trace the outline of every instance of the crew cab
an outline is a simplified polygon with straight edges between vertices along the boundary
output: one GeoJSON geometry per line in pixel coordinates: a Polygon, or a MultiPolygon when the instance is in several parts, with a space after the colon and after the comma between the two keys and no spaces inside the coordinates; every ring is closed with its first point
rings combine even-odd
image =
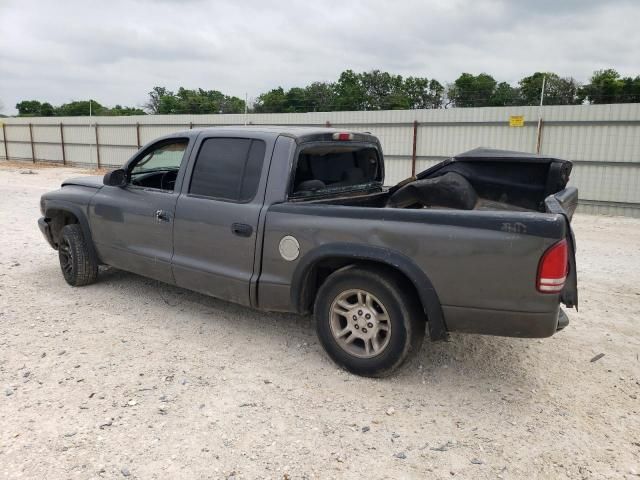
{"type": "Polygon", "coordinates": [[[107,265],[256,309],[314,315],[318,337],[326,352],[338,364],[358,375],[378,376],[390,373],[419,349],[427,329],[431,340],[445,340],[451,331],[522,337],[549,337],[569,323],[560,305],[578,307],[574,240],[569,224],[577,204],[577,189],[567,185],[572,165],[567,161],[546,156],[481,148],[452,157],[390,188],[384,186],[384,160],[380,141],[371,134],[310,127],[247,127],[196,129],[168,135],[147,144],[122,167],[101,177],[83,177],[66,180],[59,189],[42,195],[39,226],[50,245],[57,250],[63,277],[72,286],[88,285],[96,280],[100,265],[107,265]]]}

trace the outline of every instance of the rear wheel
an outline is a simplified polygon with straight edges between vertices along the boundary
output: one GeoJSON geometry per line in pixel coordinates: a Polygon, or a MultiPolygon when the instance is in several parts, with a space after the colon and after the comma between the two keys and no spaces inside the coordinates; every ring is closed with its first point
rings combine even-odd
{"type": "Polygon", "coordinates": [[[353,373],[365,376],[384,376],[397,368],[413,353],[419,350],[425,331],[425,319],[417,299],[406,293],[413,291],[402,278],[392,271],[355,267],[333,273],[328,277],[318,292],[314,309],[318,336],[329,356],[339,365],[353,373]]]}
{"type": "Polygon", "coordinates": [[[70,285],[75,286],[83,286],[95,282],[98,272],[98,263],[84,236],[80,225],[76,224],[69,224],[62,228],[58,245],[59,260],[62,272],[66,282],[70,285]]]}

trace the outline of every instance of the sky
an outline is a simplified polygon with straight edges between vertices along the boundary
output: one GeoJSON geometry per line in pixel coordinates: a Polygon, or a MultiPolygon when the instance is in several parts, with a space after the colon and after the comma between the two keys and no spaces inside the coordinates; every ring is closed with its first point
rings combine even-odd
{"type": "Polygon", "coordinates": [[[346,0],[342,1],[202,0],[67,0],[63,1],[0,0],[0,113],[15,114],[15,103],[29,98],[57,104],[92,98],[105,105],[142,106],[153,86],[202,88],[250,99],[273,88],[303,86],[315,81],[334,81],[346,68],[359,72],[377,69],[402,75],[435,78],[447,85],[463,72],[492,74],[497,80],[514,84],[521,78],[536,71],[551,71],[586,82],[594,70],[613,67],[623,75],[640,76],[640,0],[346,0]]]}

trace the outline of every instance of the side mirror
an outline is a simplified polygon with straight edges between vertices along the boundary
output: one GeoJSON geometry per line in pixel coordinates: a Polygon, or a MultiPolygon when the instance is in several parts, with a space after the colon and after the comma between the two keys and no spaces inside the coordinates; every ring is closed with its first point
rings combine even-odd
{"type": "Polygon", "coordinates": [[[103,181],[104,185],[111,186],[122,187],[126,185],[127,177],[125,169],[117,169],[104,174],[103,181]]]}

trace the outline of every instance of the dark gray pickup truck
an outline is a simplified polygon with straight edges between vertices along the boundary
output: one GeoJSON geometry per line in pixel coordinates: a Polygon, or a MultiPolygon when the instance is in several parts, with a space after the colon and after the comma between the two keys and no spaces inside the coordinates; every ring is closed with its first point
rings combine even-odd
{"type": "Polygon", "coordinates": [[[384,159],[379,140],[369,134],[321,128],[269,127],[225,127],[181,132],[165,136],[145,146],[122,167],[101,177],[80,177],[63,182],[61,189],[42,195],[39,225],[50,246],[57,249],[64,279],[72,286],[88,285],[97,279],[99,265],[104,264],[240,304],[264,310],[315,314],[318,337],[333,361],[359,375],[379,376],[392,371],[420,347],[427,327],[432,340],[445,339],[450,331],[524,337],[548,337],[569,323],[559,304],[577,308],[575,241],[569,224],[577,203],[577,189],[567,186],[572,163],[563,160],[516,152],[478,149],[453,157],[393,187],[384,188],[384,159]]]}

